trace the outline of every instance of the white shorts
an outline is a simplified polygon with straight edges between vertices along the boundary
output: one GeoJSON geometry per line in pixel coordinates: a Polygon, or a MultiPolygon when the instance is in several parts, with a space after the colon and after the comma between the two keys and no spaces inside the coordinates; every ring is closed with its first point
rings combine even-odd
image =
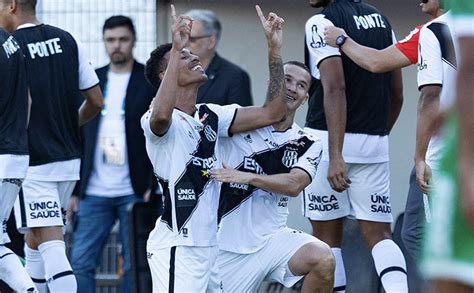
{"type": "Polygon", "coordinates": [[[304,190],[303,197],[303,215],[311,220],[322,221],[332,220],[350,216],[360,220],[389,223],[393,221],[391,211],[389,185],[389,178],[390,174],[388,162],[367,164],[363,164],[347,163],[348,176],[352,182],[347,190],[341,193],[334,191],[331,187],[327,179],[327,173],[329,162],[321,160],[315,177],[309,186],[304,190]]]}
{"type": "Polygon", "coordinates": [[[7,222],[9,218],[16,199],[22,183],[23,179],[0,179],[0,219],[2,222],[2,233],[0,236],[0,244],[5,244],[10,242],[10,239],[7,233],[7,222]]]}
{"type": "Polygon", "coordinates": [[[174,246],[174,247],[158,249],[149,249],[147,246],[147,256],[152,278],[153,292],[222,292],[221,282],[216,263],[218,252],[218,246],[204,247],[174,246]]]}
{"type": "Polygon", "coordinates": [[[294,276],[288,267],[288,263],[292,256],[303,246],[308,243],[320,241],[318,239],[306,233],[288,228],[284,228],[272,236],[263,248],[256,252],[248,254],[241,254],[220,250],[217,261],[222,281],[224,292],[257,292],[263,281],[267,278],[278,282],[282,284],[286,287],[291,287],[300,280],[304,276],[294,276]]]}
{"type": "Polygon", "coordinates": [[[18,198],[15,203],[15,217],[18,229],[21,233],[25,233],[30,228],[59,226],[63,227],[66,223],[66,211],[69,200],[75,186],[76,181],[61,181],[57,182],[45,181],[38,181],[25,179],[22,186],[18,198]]]}

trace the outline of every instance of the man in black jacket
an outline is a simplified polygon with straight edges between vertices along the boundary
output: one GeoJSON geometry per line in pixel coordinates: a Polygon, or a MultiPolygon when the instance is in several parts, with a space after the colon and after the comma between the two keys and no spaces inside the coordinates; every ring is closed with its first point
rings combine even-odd
{"type": "Polygon", "coordinates": [[[201,10],[195,9],[187,12],[184,14],[193,18],[193,24],[188,46],[193,53],[199,57],[208,77],[208,81],[201,86],[198,91],[197,103],[213,103],[221,105],[226,105],[236,103],[242,106],[249,106],[253,105],[251,92],[250,79],[247,73],[241,68],[218,55],[216,50],[221,34],[221,25],[215,13],[209,10],[201,10]]]}
{"type": "Polygon", "coordinates": [[[134,60],[132,52],[135,42],[135,29],[130,18],[123,16],[112,16],[104,22],[103,37],[110,64],[96,70],[104,96],[104,104],[100,115],[82,128],[84,156],[81,168],[81,180],[76,188],[75,196],[71,201],[70,210],[77,210],[71,261],[78,283],[78,292],[95,292],[95,271],[110,231],[117,219],[121,222],[119,231],[122,247],[124,276],[122,284],[122,292],[131,292],[130,255],[130,247],[128,239],[128,216],[127,209],[129,205],[149,195],[152,188],[152,168],[146,153],[144,136],[140,124],[140,118],[147,110],[156,92],[144,79],[144,66],[134,60]]]}

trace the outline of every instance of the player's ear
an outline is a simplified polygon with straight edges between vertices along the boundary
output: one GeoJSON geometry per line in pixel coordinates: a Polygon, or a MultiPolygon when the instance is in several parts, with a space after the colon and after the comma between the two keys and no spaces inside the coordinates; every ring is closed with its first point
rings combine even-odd
{"type": "Polygon", "coordinates": [[[165,72],[167,71],[165,69],[164,71],[162,71],[159,73],[159,77],[161,81],[163,80],[165,72]]]}

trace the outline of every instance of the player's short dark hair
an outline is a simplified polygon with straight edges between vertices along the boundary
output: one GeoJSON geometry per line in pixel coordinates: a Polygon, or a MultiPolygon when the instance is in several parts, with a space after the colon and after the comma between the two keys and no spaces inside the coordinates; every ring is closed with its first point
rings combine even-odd
{"type": "Polygon", "coordinates": [[[297,66],[303,69],[308,72],[308,73],[311,77],[311,73],[310,70],[304,63],[297,61],[288,61],[283,64],[284,65],[285,65],[289,64],[297,66]]]}
{"type": "Polygon", "coordinates": [[[133,22],[129,17],[121,15],[115,15],[110,17],[104,22],[102,33],[103,31],[103,33],[108,29],[112,29],[118,27],[123,27],[121,26],[127,27],[131,32],[135,39],[136,33],[135,28],[133,22]]]}
{"type": "Polygon", "coordinates": [[[37,3],[37,0],[17,0],[17,5],[20,6],[23,11],[34,12],[35,12],[35,8],[37,3]]]}
{"type": "Polygon", "coordinates": [[[167,66],[167,61],[163,58],[166,53],[170,51],[172,47],[172,43],[166,43],[159,46],[151,52],[150,56],[146,63],[145,68],[145,76],[148,82],[154,87],[158,89],[161,83],[161,80],[159,76],[160,73],[166,70],[167,66]]]}

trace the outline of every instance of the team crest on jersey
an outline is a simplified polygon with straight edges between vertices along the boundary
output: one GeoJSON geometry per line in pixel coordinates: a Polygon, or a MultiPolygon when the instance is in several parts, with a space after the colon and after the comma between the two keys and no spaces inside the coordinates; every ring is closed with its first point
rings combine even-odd
{"type": "Polygon", "coordinates": [[[282,164],[288,168],[292,167],[297,161],[298,159],[298,152],[294,149],[286,149],[284,152],[282,159],[282,164]]]}
{"type": "Polygon", "coordinates": [[[206,125],[204,128],[204,133],[207,139],[212,142],[216,141],[217,135],[215,131],[214,131],[210,125],[206,125]]]}

